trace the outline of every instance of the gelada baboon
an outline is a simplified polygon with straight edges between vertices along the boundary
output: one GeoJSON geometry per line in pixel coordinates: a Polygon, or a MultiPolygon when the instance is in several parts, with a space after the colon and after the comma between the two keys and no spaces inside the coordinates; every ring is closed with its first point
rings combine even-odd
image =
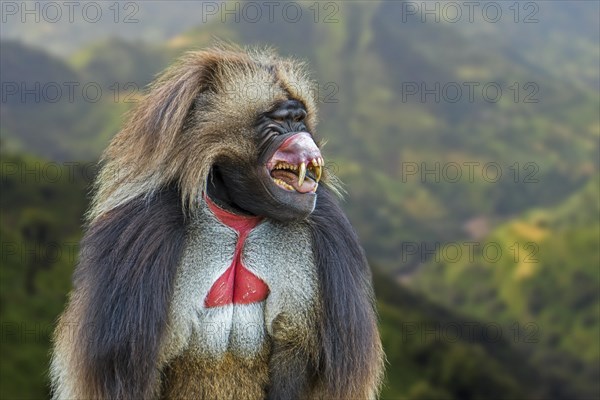
{"type": "Polygon", "coordinates": [[[270,50],[254,50],[220,45],[206,50],[189,53],[164,72],[154,83],[104,153],[73,282],[74,288],[57,328],[51,370],[54,397],[58,399],[146,399],[157,398],[190,399],[363,399],[376,397],[382,373],[382,350],[376,323],[370,271],[356,235],[336,201],[336,178],[326,169],[315,132],[316,116],[315,91],[302,63],[279,57],[270,50]]]}

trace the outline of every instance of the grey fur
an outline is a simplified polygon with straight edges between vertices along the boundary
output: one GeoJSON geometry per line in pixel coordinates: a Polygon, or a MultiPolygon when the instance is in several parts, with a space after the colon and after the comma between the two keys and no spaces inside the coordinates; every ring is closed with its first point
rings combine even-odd
{"type": "Polygon", "coordinates": [[[231,264],[237,239],[237,233],[216,219],[204,201],[190,222],[181,264],[178,269],[171,309],[169,326],[161,362],[166,363],[187,351],[208,358],[220,358],[227,350],[238,356],[251,358],[260,352],[267,339],[267,334],[273,335],[272,322],[280,315],[290,316],[301,326],[311,319],[317,300],[317,276],[309,233],[303,223],[282,224],[271,220],[264,220],[250,232],[245,242],[242,254],[243,264],[270,287],[270,293],[265,301],[251,304],[230,304],[225,306],[210,308],[204,307],[204,300],[212,285],[231,264]]]}

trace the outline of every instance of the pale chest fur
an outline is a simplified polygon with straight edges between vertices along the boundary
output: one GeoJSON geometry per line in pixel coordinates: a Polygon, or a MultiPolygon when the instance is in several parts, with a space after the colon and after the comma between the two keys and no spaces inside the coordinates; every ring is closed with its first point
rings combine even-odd
{"type": "Polygon", "coordinates": [[[247,304],[234,303],[218,306],[207,306],[205,300],[216,282],[232,265],[239,236],[238,232],[218,220],[204,202],[197,215],[190,221],[184,250],[176,277],[167,335],[161,362],[167,362],[185,353],[204,360],[220,359],[227,354],[243,359],[251,359],[262,353],[272,333],[273,321],[282,314],[294,319],[298,324],[309,323],[309,316],[315,307],[317,292],[317,278],[309,233],[304,223],[290,223],[284,224],[264,219],[247,234],[241,249],[240,258],[246,268],[268,286],[269,294],[264,300],[247,304]]]}

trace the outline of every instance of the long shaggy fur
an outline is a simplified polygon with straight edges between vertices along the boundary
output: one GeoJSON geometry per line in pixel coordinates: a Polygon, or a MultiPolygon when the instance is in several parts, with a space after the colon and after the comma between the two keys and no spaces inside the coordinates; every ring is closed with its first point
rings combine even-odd
{"type": "Polygon", "coordinates": [[[333,196],[328,190],[319,188],[316,208],[309,217],[309,225],[313,240],[313,247],[319,276],[322,311],[318,324],[319,332],[319,357],[317,369],[326,398],[339,399],[364,399],[374,395],[374,388],[378,388],[381,382],[383,367],[383,353],[378,333],[370,269],[355,232],[333,196]]]}
{"type": "MultiPolygon", "coordinates": [[[[173,371],[160,364],[175,276],[185,242],[188,212],[193,211],[206,188],[211,166],[223,157],[241,161],[256,160],[258,151],[252,139],[256,118],[279,102],[292,98],[302,101],[308,114],[305,122],[309,131],[315,133],[316,117],[315,91],[302,63],[277,57],[271,50],[243,50],[229,45],[187,54],[158,78],[138,107],[132,111],[123,130],[119,132],[103,155],[78,266],[74,276],[74,288],[67,308],[58,324],[51,370],[55,396],[62,398],[83,398],[146,399],[165,395],[164,383],[173,371]]],[[[321,307],[313,324],[314,335],[301,345],[275,337],[270,351],[268,367],[269,385],[263,389],[269,398],[295,398],[308,392],[310,397],[329,399],[369,398],[375,396],[380,381],[382,353],[376,325],[369,269],[355,234],[330,192],[337,191],[335,178],[325,170],[318,193],[316,208],[308,220],[319,277],[321,307]]],[[[252,373],[248,372],[243,379],[251,379],[252,373]]],[[[184,364],[175,369],[187,370],[184,364]]]]}
{"type": "Polygon", "coordinates": [[[158,393],[159,372],[157,362],[168,318],[168,309],[172,295],[172,282],[185,240],[185,227],[179,195],[173,190],[165,189],[155,195],[150,202],[138,198],[103,215],[88,229],[81,243],[80,261],[74,276],[74,290],[68,310],[61,318],[57,335],[57,347],[52,366],[53,382],[73,382],[72,387],[54,387],[62,394],[61,398],[93,399],[104,398],[130,399],[155,397],[158,393]]]}
{"type": "MultiPolygon", "coordinates": [[[[184,206],[193,206],[195,200],[205,191],[207,179],[211,166],[222,156],[244,160],[256,158],[256,149],[251,144],[252,128],[257,117],[277,102],[292,97],[302,99],[307,109],[308,116],[306,123],[308,129],[314,131],[317,115],[314,84],[308,77],[304,64],[298,61],[278,58],[271,50],[242,50],[235,47],[227,46],[188,53],[162,74],[151,87],[147,96],[131,114],[125,127],[113,140],[103,156],[101,171],[93,204],[88,216],[91,221],[112,209],[141,196],[151,196],[162,188],[175,181],[180,189],[184,206]]],[[[327,185],[328,175],[326,170],[322,181],[327,185]]]]}

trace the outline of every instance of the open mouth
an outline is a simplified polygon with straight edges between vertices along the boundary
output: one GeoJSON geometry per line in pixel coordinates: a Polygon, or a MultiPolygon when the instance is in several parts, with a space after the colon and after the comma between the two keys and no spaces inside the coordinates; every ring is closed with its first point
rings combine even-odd
{"type": "Polygon", "coordinates": [[[316,192],[322,173],[324,165],[324,161],[319,150],[312,137],[308,132],[298,132],[287,138],[276,150],[267,164],[267,169],[270,176],[275,185],[284,190],[290,192],[305,194],[310,194],[316,192]]]}
{"type": "Polygon", "coordinates": [[[305,160],[295,164],[285,161],[275,161],[273,166],[270,171],[271,178],[276,185],[285,190],[290,191],[294,191],[300,193],[312,193],[316,192],[321,176],[324,163],[322,157],[316,157],[309,160],[305,160]]]}

